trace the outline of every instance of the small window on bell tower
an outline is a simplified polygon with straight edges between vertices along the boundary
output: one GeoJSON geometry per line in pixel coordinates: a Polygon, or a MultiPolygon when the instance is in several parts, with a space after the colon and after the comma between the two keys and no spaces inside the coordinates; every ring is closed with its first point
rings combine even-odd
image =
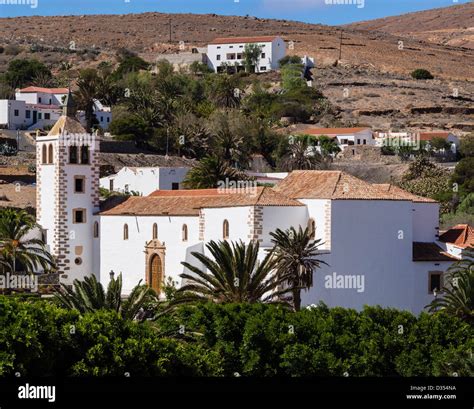
{"type": "Polygon", "coordinates": [[[82,146],[81,149],[81,164],[89,164],[89,150],[88,146],[82,146]]]}
{"type": "Polygon", "coordinates": [[[69,149],[69,163],[72,164],[77,164],[78,162],[78,147],[76,146],[70,146],[69,149]]]}

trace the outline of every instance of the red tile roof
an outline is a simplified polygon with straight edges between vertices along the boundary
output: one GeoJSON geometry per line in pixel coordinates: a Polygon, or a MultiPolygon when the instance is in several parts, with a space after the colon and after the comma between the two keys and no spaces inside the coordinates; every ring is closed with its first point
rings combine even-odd
{"type": "Polygon", "coordinates": [[[430,141],[435,138],[438,138],[447,139],[448,137],[451,133],[449,132],[421,132],[419,135],[421,141],[430,141]]]}
{"type": "Polygon", "coordinates": [[[298,131],[299,134],[320,135],[325,135],[329,136],[334,135],[348,135],[356,133],[370,129],[369,127],[357,127],[355,128],[309,128],[305,130],[298,131]]]}
{"type": "Polygon", "coordinates": [[[31,87],[24,88],[19,90],[19,92],[24,93],[34,93],[38,92],[54,94],[68,94],[69,90],[68,88],[44,88],[40,87],[30,86],[31,87]]]}
{"type": "Polygon", "coordinates": [[[405,199],[415,202],[432,203],[436,203],[436,201],[432,199],[421,196],[416,195],[404,190],[397,186],[390,184],[374,184],[374,186],[384,191],[392,194],[397,195],[405,199]]]}
{"type": "Polygon", "coordinates": [[[413,261],[457,261],[460,259],[453,256],[446,252],[435,243],[413,242],[413,261]]]}
{"type": "Polygon", "coordinates": [[[189,189],[191,190],[157,190],[151,193],[149,196],[156,197],[199,197],[216,196],[222,194],[218,189],[193,189],[195,190],[189,189]]]}
{"type": "Polygon", "coordinates": [[[346,173],[341,171],[293,171],[273,189],[295,199],[308,199],[357,200],[388,200],[411,201],[420,201],[432,203],[436,203],[434,200],[420,197],[407,192],[399,188],[389,185],[383,185],[371,184],[346,173]]]}
{"type": "Polygon", "coordinates": [[[474,247],[474,228],[468,224],[458,224],[440,235],[439,240],[442,242],[452,244],[456,246],[461,248],[474,247]]]}
{"type": "Polygon", "coordinates": [[[145,197],[129,197],[126,201],[99,213],[102,215],[140,215],[144,216],[155,215],[194,216],[199,215],[199,209],[204,208],[215,208],[249,206],[305,206],[297,200],[289,198],[282,194],[275,191],[268,187],[257,187],[255,191],[244,192],[220,191],[216,189],[161,191],[154,192],[150,195],[145,197]]]}
{"type": "Polygon", "coordinates": [[[213,41],[209,43],[214,45],[217,44],[221,44],[252,43],[263,43],[272,42],[278,36],[257,36],[253,37],[223,37],[214,39],[213,41]]]}

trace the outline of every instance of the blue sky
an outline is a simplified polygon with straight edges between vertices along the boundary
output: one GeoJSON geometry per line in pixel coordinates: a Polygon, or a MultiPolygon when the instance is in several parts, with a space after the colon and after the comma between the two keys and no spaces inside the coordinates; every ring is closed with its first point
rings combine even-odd
{"type": "Polygon", "coordinates": [[[213,13],[225,15],[250,15],[259,17],[305,21],[309,23],[318,23],[334,25],[370,19],[447,6],[469,2],[471,0],[353,0],[354,5],[329,5],[325,3],[339,0],[0,0],[0,17],[10,17],[30,15],[42,15],[46,16],[57,15],[106,14],[120,14],[148,12],[152,11],[170,13],[213,13]],[[26,2],[30,5],[7,4],[11,2],[26,2]]]}

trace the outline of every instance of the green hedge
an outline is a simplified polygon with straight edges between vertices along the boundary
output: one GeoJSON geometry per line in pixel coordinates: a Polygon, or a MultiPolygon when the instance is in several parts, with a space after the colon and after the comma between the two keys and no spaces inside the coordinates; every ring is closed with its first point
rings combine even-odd
{"type": "Polygon", "coordinates": [[[197,343],[189,344],[179,340],[163,337],[151,326],[121,319],[118,314],[108,311],[101,311],[81,317],[75,312],[64,310],[46,301],[24,302],[0,295],[0,375],[11,375],[18,372],[24,376],[50,376],[54,375],[93,376],[124,376],[127,372],[132,376],[217,376],[221,374],[220,357],[213,351],[197,343]]]}
{"type": "Polygon", "coordinates": [[[465,361],[474,345],[474,329],[458,319],[441,314],[434,315],[422,314],[418,317],[406,312],[369,306],[360,312],[348,309],[320,306],[295,313],[280,307],[258,304],[245,304],[182,306],[173,313],[161,317],[157,322],[140,324],[122,319],[115,313],[103,311],[81,316],[75,312],[62,309],[47,301],[24,301],[11,297],[0,296],[0,376],[19,372],[24,376],[70,375],[75,376],[123,376],[127,371],[132,376],[233,376],[237,373],[243,376],[341,376],[346,372],[351,376],[428,376],[451,375],[456,371],[460,375],[473,375],[465,361]]]}
{"type": "Polygon", "coordinates": [[[431,315],[424,313],[417,317],[408,312],[367,306],[362,312],[341,308],[330,309],[322,305],[296,313],[275,306],[261,305],[223,305],[206,304],[195,307],[182,307],[172,316],[162,317],[159,322],[160,327],[170,330],[184,324],[186,331],[200,332],[202,344],[216,352],[222,357],[224,374],[229,376],[237,372],[242,375],[255,376],[342,376],[346,372],[351,376],[430,376],[451,375],[458,370],[460,375],[470,375],[452,365],[453,358],[469,354],[474,345],[474,329],[466,323],[443,314],[431,315]]]}

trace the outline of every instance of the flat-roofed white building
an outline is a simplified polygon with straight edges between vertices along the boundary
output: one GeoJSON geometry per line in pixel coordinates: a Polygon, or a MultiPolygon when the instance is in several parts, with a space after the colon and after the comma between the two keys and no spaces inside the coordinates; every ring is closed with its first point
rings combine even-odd
{"type": "Polygon", "coordinates": [[[371,128],[367,127],[356,127],[352,128],[309,128],[305,130],[298,131],[297,135],[309,135],[318,137],[322,136],[326,136],[337,141],[339,147],[343,150],[350,146],[357,145],[375,145],[375,140],[371,128]]]}
{"type": "Polygon", "coordinates": [[[100,179],[100,186],[108,190],[123,193],[127,193],[136,192],[142,196],[146,196],[157,190],[179,190],[184,179],[189,170],[189,167],[124,167],[118,173],[104,177],[100,179]]]}
{"type": "Polygon", "coordinates": [[[256,36],[254,37],[235,37],[217,38],[208,45],[207,58],[209,67],[216,72],[225,71],[229,68],[235,69],[235,71],[244,70],[244,56],[245,46],[249,44],[257,44],[261,50],[259,61],[254,71],[258,73],[274,70],[279,68],[279,62],[286,54],[286,45],[284,40],[279,36],[256,36]]]}

